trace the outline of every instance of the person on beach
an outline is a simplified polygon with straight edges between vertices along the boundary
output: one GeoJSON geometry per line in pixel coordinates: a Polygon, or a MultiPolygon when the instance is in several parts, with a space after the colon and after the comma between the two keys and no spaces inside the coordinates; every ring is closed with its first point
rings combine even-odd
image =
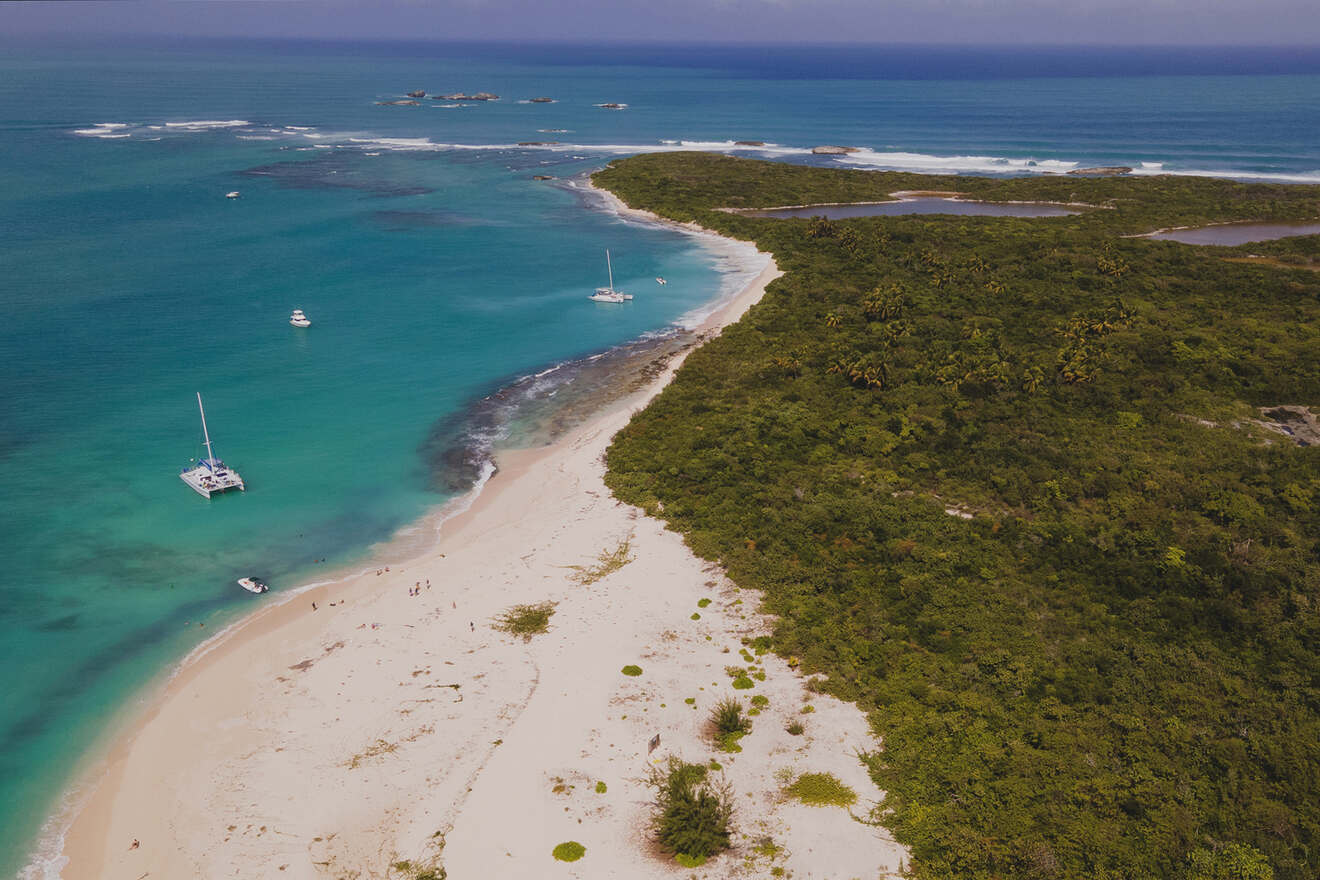
{"type": "Polygon", "coordinates": [[[317,604],[314,600],[312,603],[311,602],[313,611],[317,611],[317,604]]]}

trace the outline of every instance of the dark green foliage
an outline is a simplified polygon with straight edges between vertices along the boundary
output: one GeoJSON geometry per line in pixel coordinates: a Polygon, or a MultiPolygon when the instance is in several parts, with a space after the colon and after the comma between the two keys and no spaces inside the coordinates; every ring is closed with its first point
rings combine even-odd
{"type": "Polygon", "coordinates": [[[1200,848],[1190,855],[1187,880],[1272,880],[1273,872],[1263,854],[1250,847],[1234,844],[1215,851],[1200,848]]]}
{"type": "Polygon", "coordinates": [[[1320,447],[1303,448],[1253,426],[1260,406],[1320,403],[1320,271],[1320,236],[1221,249],[1121,237],[1161,227],[1237,219],[1305,219],[1320,216],[1320,189],[1182,178],[994,180],[843,171],[688,154],[623,159],[595,177],[631,204],[757,242],[787,273],[741,321],[690,355],[674,380],[610,447],[608,483],[622,499],[662,513],[700,555],[720,562],[737,585],[761,589],[778,621],[773,643],[810,673],[827,673],[824,689],[867,707],[886,749],[867,763],[888,798],[881,818],[911,850],[920,877],[1196,878],[1252,875],[1256,857],[1281,880],[1320,876],[1320,447]],[[984,199],[1086,202],[1107,207],[1057,219],[917,216],[831,221],[759,219],[712,209],[884,199],[895,189],[955,189],[984,199]]]}
{"type": "Polygon", "coordinates": [[[726,698],[715,705],[710,714],[710,722],[716,734],[717,739],[723,740],[729,736],[738,737],[751,731],[752,727],[752,720],[744,714],[744,706],[738,699],[726,698]]]}
{"type": "Polygon", "coordinates": [[[729,848],[732,813],[732,795],[727,785],[710,779],[707,767],[683,762],[672,756],[664,768],[653,768],[647,783],[656,791],[653,830],[660,845],[665,851],[695,859],[704,859],[729,848]]]}

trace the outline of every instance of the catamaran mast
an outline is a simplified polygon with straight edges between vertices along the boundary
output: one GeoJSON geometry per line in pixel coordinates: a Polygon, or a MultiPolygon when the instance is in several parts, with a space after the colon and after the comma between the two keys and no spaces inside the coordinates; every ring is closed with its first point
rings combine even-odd
{"type": "Polygon", "coordinates": [[[609,275],[609,288],[610,292],[613,292],[612,267],[610,259],[610,255],[607,248],[607,268],[609,275]]]}
{"type": "Polygon", "coordinates": [[[206,446],[208,454],[207,460],[207,464],[213,468],[215,463],[211,443],[207,429],[204,410],[199,392],[197,392],[197,397],[206,446]]]}

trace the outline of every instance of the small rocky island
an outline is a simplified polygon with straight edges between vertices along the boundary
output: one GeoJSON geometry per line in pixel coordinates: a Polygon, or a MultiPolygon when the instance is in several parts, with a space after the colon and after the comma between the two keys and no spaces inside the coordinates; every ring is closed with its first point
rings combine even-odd
{"type": "Polygon", "coordinates": [[[415,90],[407,93],[408,98],[422,98],[426,97],[426,92],[423,90],[415,90]]]}
{"type": "Polygon", "coordinates": [[[459,101],[490,101],[499,100],[499,96],[495,94],[487,92],[478,92],[473,94],[460,93],[432,96],[432,100],[459,101]]]}
{"type": "Polygon", "coordinates": [[[616,110],[621,110],[626,108],[627,104],[612,102],[608,102],[595,105],[603,109],[616,110]]]}
{"type": "Polygon", "coordinates": [[[548,97],[541,96],[543,97],[535,97],[529,100],[530,103],[556,103],[555,99],[548,97]]]}
{"type": "Polygon", "coordinates": [[[734,146],[761,147],[765,146],[765,142],[757,140],[740,140],[734,142],[734,146]]]}
{"type": "Polygon", "coordinates": [[[811,153],[818,155],[838,155],[858,152],[861,148],[857,147],[830,145],[817,146],[812,148],[811,153]]]}

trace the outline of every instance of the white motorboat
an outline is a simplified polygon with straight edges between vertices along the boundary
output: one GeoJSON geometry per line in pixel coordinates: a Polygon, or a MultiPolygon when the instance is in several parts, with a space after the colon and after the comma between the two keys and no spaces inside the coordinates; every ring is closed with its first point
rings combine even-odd
{"type": "Polygon", "coordinates": [[[311,322],[301,309],[294,309],[291,315],[289,322],[292,326],[302,328],[311,327],[311,322]]]}
{"type": "Polygon", "coordinates": [[[235,488],[245,492],[245,484],[238,472],[228,467],[214,455],[199,392],[197,396],[207,454],[205,459],[193,463],[181,471],[180,478],[193,489],[204,497],[210,498],[213,494],[222,493],[235,488]]]}
{"type": "Polygon", "coordinates": [[[260,578],[253,576],[238,579],[237,583],[246,590],[255,594],[267,593],[270,587],[260,578]]]}
{"type": "Polygon", "coordinates": [[[667,281],[665,278],[657,276],[654,280],[660,285],[666,285],[667,281]]]}
{"type": "Polygon", "coordinates": [[[224,196],[228,199],[236,199],[240,197],[240,191],[230,191],[224,196]]]}
{"type": "Polygon", "coordinates": [[[609,286],[596,288],[594,293],[588,297],[591,301],[607,303],[622,303],[632,299],[632,295],[627,294],[617,291],[613,288],[612,273],[612,265],[610,259],[609,251],[607,249],[607,269],[609,277],[609,286]]]}

